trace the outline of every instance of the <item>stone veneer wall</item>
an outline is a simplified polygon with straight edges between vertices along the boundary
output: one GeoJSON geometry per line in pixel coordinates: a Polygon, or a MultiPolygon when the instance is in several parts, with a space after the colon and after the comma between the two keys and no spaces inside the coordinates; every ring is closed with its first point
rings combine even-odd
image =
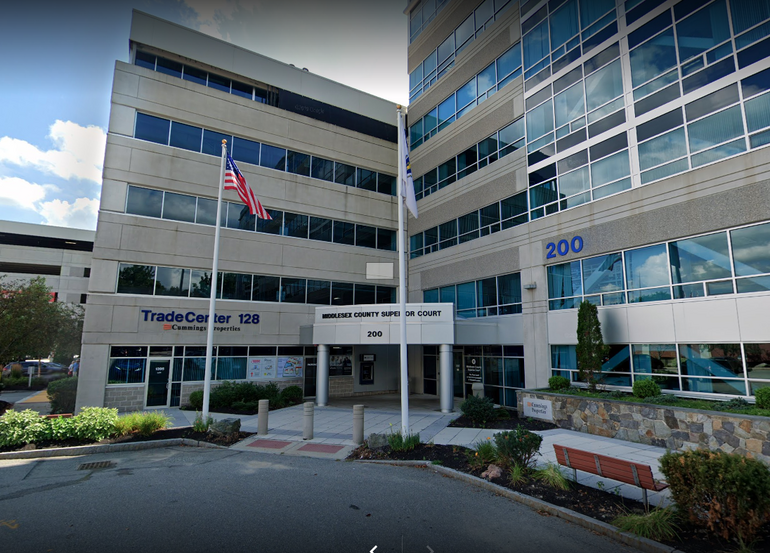
{"type": "Polygon", "coordinates": [[[144,401],[145,387],[143,385],[135,387],[131,386],[111,387],[105,389],[104,407],[113,408],[117,408],[120,412],[141,411],[144,406],[144,401]]]}
{"type": "Polygon", "coordinates": [[[677,407],[625,402],[617,400],[586,398],[568,395],[542,392],[520,391],[517,400],[519,413],[523,413],[523,399],[528,398],[552,401],[553,422],[562,428],[603,436],[678,450],[701,448],[737,453],[770,463],[770,418],[756,416],[738,415],[677,407]]]}

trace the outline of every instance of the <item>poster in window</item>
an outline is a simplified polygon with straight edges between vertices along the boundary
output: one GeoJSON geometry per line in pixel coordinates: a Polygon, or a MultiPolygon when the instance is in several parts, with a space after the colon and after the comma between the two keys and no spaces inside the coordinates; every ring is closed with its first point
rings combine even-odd
{"type": "Polygon", "coordinates": [[[329,366],[329,374],[333,376],[352,375],[352,363],[351,356],[347,355],[330,355],[329,366]]]}
{"type": "Polygon", "coordinates": [[[297,378],[302,377],[303,367],[303,357],[299,356],[291,356],[289,357],[282,357],[278,358],[277,371],[277,376],[280,378],[297,378]]]}
{"type": "Polygon", "coordinates": [[[251,380],[270,379],[276,378],[277,368],[277,359],[274,357],[255,357],[248,359],[248,364],[247,379],[251,380]]]}

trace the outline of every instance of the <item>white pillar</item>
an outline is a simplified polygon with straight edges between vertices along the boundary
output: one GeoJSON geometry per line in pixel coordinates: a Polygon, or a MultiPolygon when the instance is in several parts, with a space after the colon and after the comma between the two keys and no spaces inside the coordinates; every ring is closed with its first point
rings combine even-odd
{"type": "Polygon", "coordinates": [[[317,350],[317,364],[316,387],[316,404],[320,407],[326,406],[328,402],[329,390],[329,346],[325,345],[318,345],[317,350]]]}
{"type": "Polygon", "coordinates": [[[453,411],[454,401],[454,386],[453,363],[453,349],[452,345],[443,344],[439,346],[440,380],[440,401],[442,413],[449,413],[453,411]]]}

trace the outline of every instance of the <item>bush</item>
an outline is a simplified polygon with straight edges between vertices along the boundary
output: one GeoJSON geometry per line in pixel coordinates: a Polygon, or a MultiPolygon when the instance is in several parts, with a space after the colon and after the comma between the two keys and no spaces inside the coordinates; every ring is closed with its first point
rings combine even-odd
{"type": "Polygon", "coordinates": [[[197,411],[202,410],[203,404],[203,396],[204,394],[202,390],[198,390],[191,393],[189,397],[189,405],[197,411]]]}
{"type": "Polygon", "coordinates": [[[388,443],[392,451],[400,452],[413,450],[416,446],[420,444],[420,438],[419,433],[415,434],[407,434],[405,437],[400,431],[390,433],[387,437],[388,443]]]}
{"type": "Polygon", "coordinates": [[[548,381],[549,389],[552,391],[557,391],[570,388],[570,381],[568,378],[561,376],[557,375],[549,378],[548,381]]]}
{"type": "Polygon", "coordinates": [[[89,408],[83,408],[79,414],[72,419],[75,420],[75,437],[79,439],[86,440],[99,441],[117,433],[117,429],[118,413],[117,409],[111,408],[87,407],[89,408]]]}
{"type": "Polygon", "coordinates": [[[534,478],[544,483],[550,487],[561,490],[568,490],[570,486],[570,483],[563,474],[558,464],[548,462],[546,466],[535,471],[534,478]]]}
{"type": "Polygon", "coordinates": [[[51,407],[51,412],[55,414],[68,413],[73,413],[75,409],[76,398],[78,381],[77,377],[72,377],[53,381],[48,385],[47,392],[51,407]]]}
{"type": "Polygon", "coordinates": [[[667,453],[660,459],[661,469],[670,486],[671,494],[679,510],[687,515],[692,523],[706,528],[711,532],[725,539],[736,539],[744,543],[750,543],[760,529],[770,518],[770,470],[760,461],[737,454],[728,454],[720,451],[692,450],[681,453],[667,453]]]}
{"type": "Polygon", "coordinates": [[[242,393],[234,382],[228,381],[224,381],[215,388],[212,389],[210,393],[210,400],[209,405],[210,409],[225,408],[230,408],[234,402],[243,400],[239,397],[242,393]]]}
{"type": "Polygon", "coordinates": [[[0,418],[0,447],[11,446],[18,446],[46,439],[50,439],[51,429],[51,425],[48,419],[42,418],[37,412],[28,409],[23,411],[8,410],[0,418]]]}
{"type": "Polygon", "coordinates": [[[756,406],[762,409],[770,409],[770,387],[766,387],[764,388],[760,388],[755,391],[756,406]]]}
{"type": "Polygon", "coordinates": [[[470,465],[475,468],[485,468],[490,464],[497,462],[497,450],[494,442],[489,440],[478,441],[474,446],[475,452],[468,452],[467,457],[470,465]]]}
{"type": "Polygon", "coordinates": [[[542,440],[541,436],[518,426],[515,430],[498,433],[494,437],[497,453],[498,462],[508,467],[519,465],[524,469],[528,469],[534,458],[538,454],[542,440]]]}
{"type": "Polygon", "coordinates": [[[209,428],[214,421],[213,417],[208,416],[206,420],[204,421],[200,412],[198,412],[192,426],[193,431],[201,433],[203,432],[207,432],[209,428]]]}
{"type": "Polygon", "coordinates": [[[676,522],[677,512],[671,508],[659,508],[650,511],[644,514],[634,514],[630,513],[616,518],[612,523],[622,531],[626,532],[630,532],[645,538],[658,541],[679,539],[677,531],[679,528],[676,522]]]}
{"type": "Polygon", "coordinates": [[[239,412],[246,413],[251,413],[258,412],[258,401],[246,402],[241,401],[237,401],[232,404],[232,409],[239,412]]]}
{"type": "Polygon", "coordinates": [[[633,385],[633,395],[642,399],[654,397],[661,395],[661,390],[658,384],[651,380],[636,380],[633,385]]]}
{"type": "Polygon", "coordinates": [[[115,424],[117,435],[121,436],[136,432],[143,436],[148,436],[159,430],[167,427],[170,421],[170,417],[163,412],[151,411],[153,412],[138,412],[132,413],[119,417],[115,424]]]}
{"type": "Polygon", "coordinates": [[[16,363],[11,366],[10,374],[11,378],[19,379],[23,377],[23,369],[21,364],[17,363],[16,363]]]}
{"type": "Polygon", "coordinates": [[[489,397],[479,398],[475,396],[469,396],[460,406],[461,412],[472,420],[474,424],[482,427],[486,426],[487,422],[497,419],[493,402],[489,397]]]}
{"type": "Polygon", "coordinates": [[[281,391],[281,396],[288,405],[292,405],[301,403],[304,397],[303,390],[299,386],[293,385],[295,386],[290,386],[281,391]]]}

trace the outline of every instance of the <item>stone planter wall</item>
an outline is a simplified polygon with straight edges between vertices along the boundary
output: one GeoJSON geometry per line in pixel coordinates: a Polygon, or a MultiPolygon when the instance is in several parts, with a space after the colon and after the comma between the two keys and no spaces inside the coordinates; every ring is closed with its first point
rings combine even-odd
{"type": "Polygon", "coordinates": [[[677,450],[701,448],[734,452],[770,463],[770,417],[744,416],[716,412],[667,406],[625,402],[618,400],[588,398],[545,392],[520,391],[517,399],[519,413],[524,414],[523,403],[525,398],[552,401],[553,422],[561,428],[677,450]]]}

